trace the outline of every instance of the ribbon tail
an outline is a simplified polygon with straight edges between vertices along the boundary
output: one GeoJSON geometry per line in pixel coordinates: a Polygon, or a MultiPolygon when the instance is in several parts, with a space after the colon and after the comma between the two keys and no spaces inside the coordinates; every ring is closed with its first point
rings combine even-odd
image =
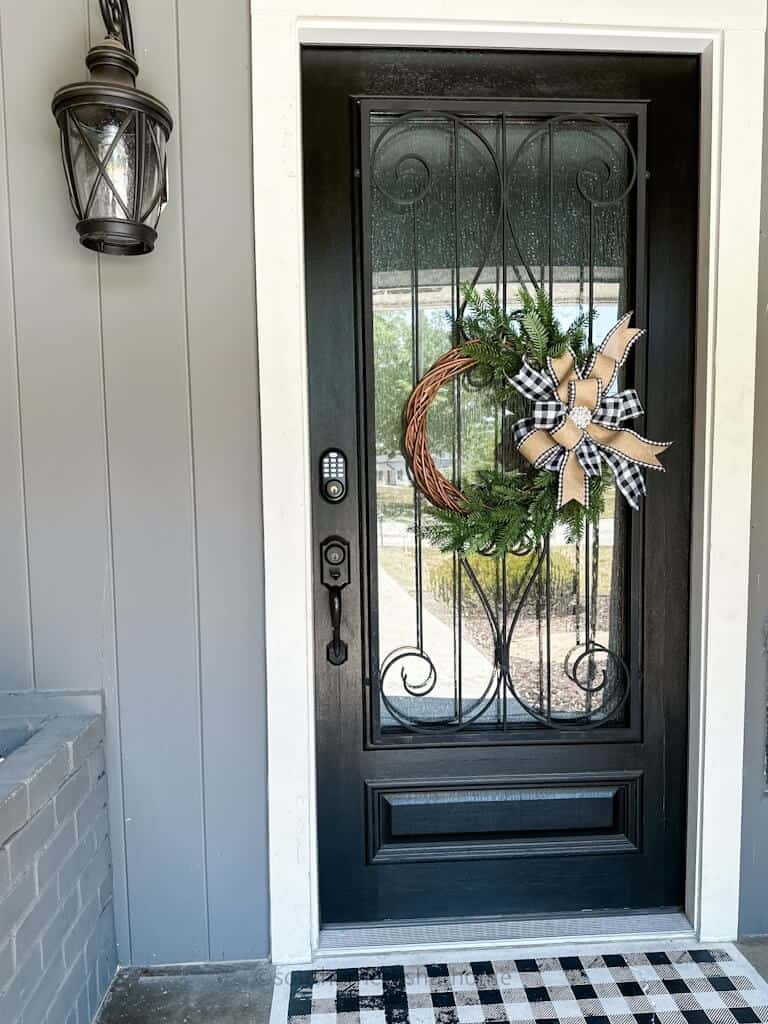
{"type": "Polygon", "coordinates": [[[585,434],[581,442],[575,449],[579,461],[588,477],[599,477],[601,474],[601,459],[600,450],[593,440],[585,434]]]}
{"type": "Polygon", "coordinates": [[[586,508],[588,507],[589,491],[587,476],[574,450],[568,450],[560,468],[558,486],[558,509],[562,507],[573,499],[586,508]]]}
{"type": "Polygon", "coordinates": [[[629,461],[624,457],[606,449],[600,449],[601,456],[613,472],[616,486],[632,509],[637,511],[639,507],[639,501],[646,493],[646,487],[644,475],[639,465],[629,461]]]}
{"type": "Polygon", "coordinates": [[[659,471],[664,471],[664,467],[658,459],[658,455],[662,453],[670,446],[671,442],[655,442],[645,438],[631,430],[609,427],[592,422],[587,426],[586,431],[591,438],[602,448],[622,456],[631,462],[659,471]]]}
{"type": "Polygon", "coordinates": [[[609,390],[617,375],[619,368],[623,365],[636,341],[645,333],[644,329],[634,328],[629,327],[629,322],[633,314],[631,310],[615,324],[607,334],[589,362],[584,375],[589,378],[599,378],[603,380],[605,391],[609,390]]]}

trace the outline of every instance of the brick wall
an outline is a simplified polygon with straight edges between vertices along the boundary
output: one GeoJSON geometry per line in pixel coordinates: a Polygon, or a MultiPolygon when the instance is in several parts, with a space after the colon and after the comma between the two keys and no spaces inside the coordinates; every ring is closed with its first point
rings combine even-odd
{"type": "Polygon", "coordinates": [[[116,959],[102,718],[89,716],[69,716],[47,720],[29,741],[0,764],[0,1021],[4,1024],[90,1024],[116,969],[116,959]]]}

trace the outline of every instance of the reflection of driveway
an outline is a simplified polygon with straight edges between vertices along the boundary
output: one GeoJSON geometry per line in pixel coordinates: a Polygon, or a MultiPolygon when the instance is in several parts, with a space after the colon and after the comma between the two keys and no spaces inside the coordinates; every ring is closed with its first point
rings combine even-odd
{"type": "MultiPolygon", "coordinates": [[[[381,661],[396,648],[415,645],[416,637],[416,599],[380,565],[379,570],[379,620],[381,661]]],[[[453,698],[455,673],[453,627],[429,610],[425,601],[422,614],[424,649],[434,664],[437,675],[437,683],[430,693],[431,698],[453,698]]],[[[564,673],[563,667],[566,657],[573,649],[576,638],[572,616],[559,615],[553,618],[550,632],[553,710],[582,710],[583,694],[564,673]]],[[[540,679],[539,638],[532,607],[531,614],[522,617],[511,645],[511,665],[513,678],[519,690],[533,705],[537,705],[540,679]]],[[[462,690],[465,699],[477,698],[486,690],[493,668],[491,658],[465,636],[460,650],[462,690]]],[[[397,668],[387,675],[386,692],[392,698],[405,696],[400,679],[400,672],[397,668]]],[[[421,661],[414,659],[399,664],[410,673],[410,682],[417,685],[423,678],[421,661]]],[[[608,632],[599,631],[595,637],[600,643],[608,644],[608,632]]],[[[488,630],[488,651],[493,644],[488,630]]]]}
{"type": "MultiPolygon", "coordinates": [[[[392,576],[379,565],[379,622],[381,659],[396,648],[416,644],[416,600],[392,576]]],[[[454,630],[425,607],[423,611],[424,649],[435,665],[438,681],[431,695],[437,697],[454,697],[454,630]]],[[[493,667],[490,659],[465,638],[461,650],[463,691],[465,697],[478,696],[487,686],[493,667]]],[[[399,674],[394,671],[395,681],[388,677],[387,692],[394,696],[398,691],[399,674]]],[[[488,643],[492,647],[490,633],[488,643]]]]}

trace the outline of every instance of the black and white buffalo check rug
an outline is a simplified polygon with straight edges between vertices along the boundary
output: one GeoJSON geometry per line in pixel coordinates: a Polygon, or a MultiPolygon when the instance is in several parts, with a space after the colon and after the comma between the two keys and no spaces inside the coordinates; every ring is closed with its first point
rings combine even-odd
{"type": "MultiPolygon", "coordinates": [[[[567,955],[400,965],[294,970],[283,980],[288,988],[287,1024],[483,1024],[490,1021],[518,1024],[667,1024],[755,1024],[768,1021],[768,987],[736,949],[730,945],[713,948],[674,949],[595,954],[583,952],[567,955]]],[[[284,1007],[279,1016],[285,1023],[284,1007]]]]}

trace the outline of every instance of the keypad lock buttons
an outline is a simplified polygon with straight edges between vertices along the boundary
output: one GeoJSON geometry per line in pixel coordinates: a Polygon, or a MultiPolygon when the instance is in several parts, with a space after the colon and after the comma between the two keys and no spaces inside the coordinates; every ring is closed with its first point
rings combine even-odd
{"type": "Polygon", "coordinates": [[[326,500],[332,503],[337,503],[343,500],[347,493],[347,460],[345,454],[340,449],[328,449],[321,457],[321,493],[326,500]]]}

